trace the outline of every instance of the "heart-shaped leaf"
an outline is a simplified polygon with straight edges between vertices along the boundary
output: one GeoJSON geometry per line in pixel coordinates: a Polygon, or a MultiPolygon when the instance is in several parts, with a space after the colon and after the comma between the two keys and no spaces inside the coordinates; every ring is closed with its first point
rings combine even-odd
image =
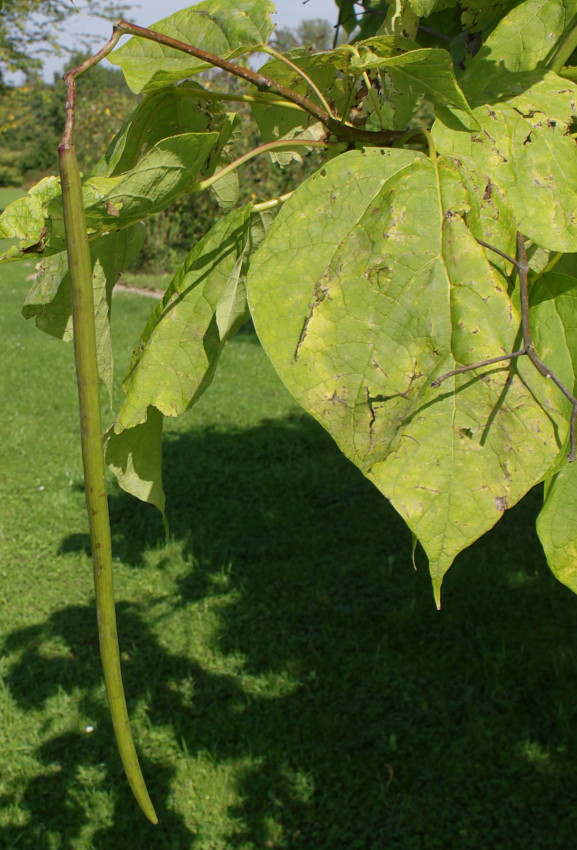
{"type": "Polygon", "coordinates": [[[438,600],[442,577],[457,554],[490,528],[548,469],[568,431],[560,395],[525,362],[500,364],[450,378],[435,389],[431,381],[451,369],[513,351],[520,322],[507,293],[507,281],[475,240],[464,219],[469,219],[481,238],[484,222],[490,219],[501,248],[512,250],[497,230],[496,219],[482,212],[482,204],[497,205],[497,195],[485,198],[481,179],[456,158],[442,157],[435,161],[410,150],[370,150],[345,153],[303,184],[284,207],[252,261],[248,279],[249,302],[259,337],[283,381],[301,404],[332,434],[341,449],[390,500],[426,549],[438,600]]]}

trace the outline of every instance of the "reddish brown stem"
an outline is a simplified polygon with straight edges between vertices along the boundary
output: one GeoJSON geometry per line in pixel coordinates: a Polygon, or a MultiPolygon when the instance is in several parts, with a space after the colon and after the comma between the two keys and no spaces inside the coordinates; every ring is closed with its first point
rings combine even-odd
{"type": "Polygon", "coordinates": [[[324,125],[338,140],[371,144],[375,146],[391,146],[404,134],[400,131],[387,130],[379,131],[369,131],[344,124],[307,98],[288,88],[270,77],[243,67],[206,51],[153,30],[141,27],[118,18],[114,23],[115,33],[134,35],[154,42],[187,54],[245,80],[262,92],[273,92],[285,100],[296,104],[324,125]]]}

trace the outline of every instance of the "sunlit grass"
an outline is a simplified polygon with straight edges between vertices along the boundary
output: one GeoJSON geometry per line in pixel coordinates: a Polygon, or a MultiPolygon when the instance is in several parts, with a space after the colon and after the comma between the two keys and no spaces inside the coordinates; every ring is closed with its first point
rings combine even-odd
{"type": "Polygon", "coordinates": [[[12,202],[27,193],[26,190],[18,187],[0,187],[0,211],[4,210],[12,202]]]}

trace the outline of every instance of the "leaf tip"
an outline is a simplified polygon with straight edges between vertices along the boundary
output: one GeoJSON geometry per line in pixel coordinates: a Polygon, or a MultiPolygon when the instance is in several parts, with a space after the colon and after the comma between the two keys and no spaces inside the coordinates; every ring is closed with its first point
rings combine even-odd
{"type": "Polygon", "coordinates": [[[168,520],[164,508],[161,512],[162,519],[165,535],[165,543],[167,546],[170,541],[170,530],[168,520]]]}
{"type": "Polygon", "coordinates": [[[416,535],[411,531],[411,554],[412,562],[415,572],[418,569],[416,561],[416,550],[418,543],[418,539],[416,535]]]}
{"type": "Polygon", "coordinates": [[[433,590],[435,602],[437,610],[441,611],[441,595],[442,579],[433,578],[433,590]]]}

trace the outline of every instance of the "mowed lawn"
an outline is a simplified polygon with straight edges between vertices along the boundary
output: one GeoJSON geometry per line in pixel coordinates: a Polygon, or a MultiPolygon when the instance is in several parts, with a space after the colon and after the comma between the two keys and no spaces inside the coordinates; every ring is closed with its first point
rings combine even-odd
{"type": "Polygon", "coordinates": [[[0,212],[11,203],[26,194],[26,190],[19,187],[0,187],[0,212]]]}
{"type": "MultiPolygon", "coordinates": [[[[158,513],[109,485],[120,635],[128,701],[144,773],[161,822],[150,826],[132,800],[115,750],[101,679],[84,503],[71,346],[44,335],[19,316],[32,264],[1,267],[0,351],[2,402],[0,441],[0,847],[33,850],[251,850],[273,848],[292,850],[569,850],[577,833],[577,598],[550,577],[533,527],[541,495],[535,491],[492,532],[460,557],[445,582],[442,612],[436,612],[423,553],[417,552],[418,572],[411,565],[409,533],[387,502],[336,449],[329,437],[288,397],[251,331],[243,332],[229,345],[212,388],[192,413],[166,427],[165,476],[171,537],[166,545],[158,513]]],[[[155,302],[132,293],[114,297],[117,385],[139,331],[155,302]]]]}

